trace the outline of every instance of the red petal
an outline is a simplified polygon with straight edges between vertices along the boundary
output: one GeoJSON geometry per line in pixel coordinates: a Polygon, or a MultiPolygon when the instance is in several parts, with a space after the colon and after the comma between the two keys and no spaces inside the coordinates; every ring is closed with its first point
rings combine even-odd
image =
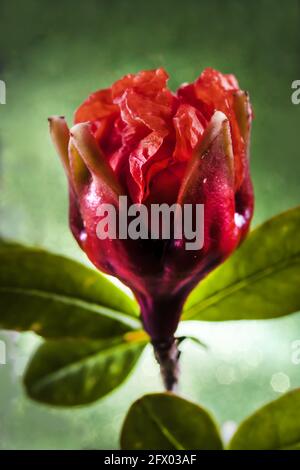
{"type": "Polygon", "coordinates": [[[232,75],[226,75],[210,68],[206,68],[194,84],[186,85],[180,87],[177,93],[181,102],[186,102],[196,107],[204,115],[207,120],[210,120],[215,110],[221,111],[226,115],[230,122],[235,161],[235,188],[238,189],[240,187],[245,176],[246,162],[246,146],[237,119],[235,111],[235,97],[239,90],[239,86],[236,78],[232,75]]]}
{"type": "Polygon", "coordinates": [[[194,107],[187,104],[183,104],[179,106],[176,114],[173,119],[174,126],[176,134],[176,145],[175,150],[173,156],[175,160],[182,161],[189,160],[191,157],[193,149],[197,146],[204,131],[204,127],[200,121],[196,110],[194,107]]]}
{"type": "Polygon", "coordinates": [[[186,162],[178,162],[171,165],[163,169],[155,174],[152,179],[151,184],[149,195],[146,201],[146,205],[155,204],[159,204],[166,203],[170,205],[176,202],[180,186],[185,172],[186,166],[186,162]]]}
{"type": "Polygon", "coordinates": [[[209,122],[213,114],[215,109],[213,105],[206,103],[202,101],[197,97],[195,83],[185,84],[181,85],[177,91],[177,95],[181,103],[185,103],[189,104],[198,110],[200,120],[205,127],[208,121],[209,122]]]}
{"type": "Polygon", "coordinates": [[[174,151],[165,143],[165,139],[172,130],[172,118],[177,105],[177,99],[166,87],[168,76],[163,69],[141,72],[135,75],[127,75],[112,86],[112,94],[114,102],[120,106],[121,118],[125,125],[122,131],[122,148],[112,157],[119,162],[117,166],[120,168],[120,160],[122,162],[121,166],[124,170],[126,166],[125,159],[129,161],[129,168],[127,172],[127,185],[129,193],[134,201],[140,202],[148,196],[152,179],[156,174],[167,166],[174,151]]]}
{"type": "Polygon", "coordinates": [[[167,79],[168,81],[168,75],[163,68],[158,68],[160,69],[146,71],[142,71],[136,74],[129,74],[125,76],[113,84],[112,89],[112,96],[115,101],[122,96],[125,91],[132,88],[135,92],[151,98],[156,98],[157,94],[164,89],[166,89],[167,79]]]}
{"type": "Polygon", "coordinates": [[[153,158],[157,153],[163,143],[164,135],[157,132],[153,132],[141,141],[136,150],[132,152],[129,158],[129,166],[133,184],[128,185],[132,199],[136,202],[140,203],[147,194],[147,186],[149,186],[150,178],[150,174],[146,179],[147,162],[151,161],[151,167],[152,171],[156,172],[167,166],[167,162],[159,162],[158,166],[154,166],[153,158]]]}
{"type": "Polygon", "coordinates": [[[215,110],[222,111],[228,118],[230,122],[233,146],[235,161],[235,186],[237,190],[241,185],[245,175],[246,157],[246,149],[239,127],[234,110],[234,97],[239,88],[238,82],[233,75],[225,75],[215,70],[208,68],[203,71],[203,72],[195,83],[195,92],[198,99],[202,101],[215,110]]]}
{"type": "Polygon", "coordinates": [[[75,113],[74,118],[74,123],[76,124],[81,122],[94,121],[113,116],[118,114],[118,106],[113,103],[111,89],[103,89],[105,90],[100,90],[90,95],[86,101],[79,107],[75,113]]]}
{"type": "Polygon", "coordinates": [[[166,131],[168,120],[170,120],[172,112],[172,96],[170,95],[169,101],[165,100],[154,100],[139,94],[132,90],[127,90],[118,101],[120,108],[122,120],[130,126],[136,127],[143,125],[154,131],[166,131]]]}

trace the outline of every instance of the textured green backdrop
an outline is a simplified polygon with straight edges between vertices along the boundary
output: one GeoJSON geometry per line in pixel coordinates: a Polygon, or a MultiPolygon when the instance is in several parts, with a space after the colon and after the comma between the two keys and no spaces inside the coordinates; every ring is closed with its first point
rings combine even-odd
{"type": "MultiPolygon", "coordinates": [[[[252,171],[256,193],[256,212],[254,225],[277,213],[299,203],[299,176],[300,172],[299,141],[300,107],[291,104],[291,82],[300,78],[300,5],[298,0],[281,1],[261,0],[246,1],[224,0],[177,1],[95,0],[76,1],[0,0],[0,78],[7,83],[7,104],[0,106],[1,206],[1,234],[26,242],[34,243],[85,260],[68,232],[66,220],[67,204],[65,177],[48,137],[47,116],[53,114],[65,114],[70,122],[74,108],[93,90],[106,86],[126,73],[162,66],[170,73],[170,86],[174,88],[184,81],[193,80],[207,65],[236,74],[242,87],[250,92],[256,114],[252,142],[252,171]]],[[[296,315],[274,321],[215,324],[197,324],[192,330],[211,346],[208,353],[191,344],[184,345],[181,388],[183,394],[210,408],[227,433],[234,421],[238,421],[258,406],[292,387],[300,386],[300,366],[291,362],[293,341],[300,339],[300,316],[296,315]]],[[[134,373],[123,387],[104,400],[86,408],[65,411],[52,409],[30,402],[23,394],[19,377],[38,340],[31,334],[21,335],[3,333],[1,337],[7,342],[7,365],[0,366],[0,448],[114,448],[118,446],[118,431],[126,410],[133,400],[145,392],[162,389],[150,350],[146,351],[134,373]]]]}

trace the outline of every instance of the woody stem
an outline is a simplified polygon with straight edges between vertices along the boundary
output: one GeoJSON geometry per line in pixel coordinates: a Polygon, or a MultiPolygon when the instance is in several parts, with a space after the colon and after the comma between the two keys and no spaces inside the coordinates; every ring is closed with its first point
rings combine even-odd
{"type": "Polygon", "coordinates": [[[178,345],[177,340],[173,337],[172,339],[167,341],[153,342],[151,343],[153,344],[155,357],[160,366],[160,370],[163,382],[166,390],[169,391],[176,391],[178,383],[179,377],[179,359],[180,353],[178,349],[178,345]]]}

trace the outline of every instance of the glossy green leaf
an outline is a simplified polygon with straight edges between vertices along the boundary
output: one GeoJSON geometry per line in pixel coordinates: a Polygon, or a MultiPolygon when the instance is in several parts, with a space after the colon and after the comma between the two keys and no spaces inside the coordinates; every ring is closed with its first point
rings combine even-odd
{"type": "Polygon", "coordinates": [[[24,247],[10,242],[0,246],[0,287],[7,287],[34,290],[44,292],[49,292],[67,297],[74,298],[88,302],[102,305],[110,309],[131,315],[137,315],[137,304],[106,278],[98,272],[66,257],[54,254],[41,249],[24,247]]]}
{"type": "Polygon", "coordinates": [[[250,416],[240,425],[229,444],[229,448],[233,450],[277,450],[300,449],[300,389],[296,389],[284,395],[263,407],[250,416]]]}
{"type": "Polygon", "coordinates": [[[141,327],[140,321],[121,313],[115,312],[104,307],[55,294],[42,292],[9,288],[0,288],[0,299],[1,303],[0,320],[0,329],[4,329],[20,331],[32,331],[46,338],[61,338],[65,337],[78,338],[92,338],[96,339],[113,337],[141,327]]]}
{"type": "Polygon", "coordinates": [[[120,335],[130,330],[140,328],[140,322],[129,313],[135,314],[136,310],[135,303],[127,296],[99,273],[65,257],[54,255],[42,250],[27,248],[12,244],[1,244],[0,249],[0,298],[1,302],[0,323],[0,328],[21,331],[30,330],[49,338],[71,337],[104,338],[120,335]]]}
{"type": "Polygon", "coordinates": [[[25,373],[24,382],[27,393],[32,399],[44,403],[57,406],[74,406],[88,404],[106,395],[120,385],[126,378],[136,363],[147,341],[145,334],[141,332],[133,332],[122,337],[101,341],[68,339],[64,340],[48,341],[41,345],[33,357],[25,373]]]}
{"type": "Polygon", "coordinates": [[[222,450],[222,443],[218,431],[215,424],[207,411],[197,405],[175,395],[168,393],[160,393],[146,395],[134,403],[131,407],[124,422],[121,435],[121,448],[124,450],[199,450],[205,449],[210,450],[222,450]]]}
{"type": "Polygon", "coordinates": [[[183,320],[204,320],[211,321],[261,319],[273,318],[286,315],[300,310],[300,236],[300,207],[281,214],[269,220],[251,233],[241,246],[226,262],[213,272],[196,287],[189,297],[184,308],[183,320]]]}

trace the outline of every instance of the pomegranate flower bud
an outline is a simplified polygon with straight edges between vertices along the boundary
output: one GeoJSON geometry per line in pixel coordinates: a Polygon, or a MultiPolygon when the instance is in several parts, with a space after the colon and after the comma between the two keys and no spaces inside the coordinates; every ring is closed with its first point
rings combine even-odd
{"type": "Polygon", "coordinates": [[[94,92],[76,111],[74,125],[70,131],[63,117],[49,118],[51,136],[60,156],[68,179],[70,204],[69,217],[72,233],[93,264],[100,270],[117,277],[132,289],[140,306],[142,322],[156,349],[156,356],[164,369],[167,387],[171,388],[174,378],[168,373],[172,363],[174,376],[177,353],[174,347],[174,336],[185,299],[196,284],[229,256],[241,242],[247,233],[253,212],[253,193],[249,170],[249,146],[252,111],[248,94],[240,89],[234,75],[225,75],[207,68],[194,83],[182,85],[174,94],[167,87],[168,76],[162,68],[123,77],[107,89],[94,92]],[[201,237],[198,225],[194,233],[199,245],[194,244],[184,230],[175,236],[180,215],[184,207],[190,207],[190,216],[196,218],[204,209],[204,220],[201,237]],[[165,237],[162,220],[155,228],[153,207],[163,206],[175,207],[169,237],[165,237]],[[103,208],[107,210],[106,223],[111,222],[114,236],[102,236],[98,227],[103,227],[104,215],[103,208]],[[139,226],[141,237],[127,236],[125,229],[139,226]],[[135,214],[140,214],[139,222],[132,220],[135,214]]]}

